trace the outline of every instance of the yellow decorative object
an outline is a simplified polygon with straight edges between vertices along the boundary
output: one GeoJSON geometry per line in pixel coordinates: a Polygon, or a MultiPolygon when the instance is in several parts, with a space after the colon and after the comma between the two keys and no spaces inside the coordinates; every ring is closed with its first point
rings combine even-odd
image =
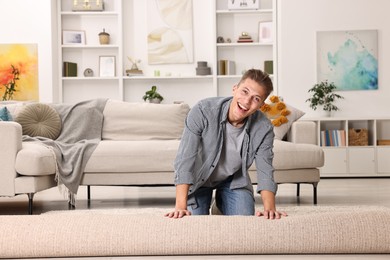
{"type": "Polygon", "coordinates": [[[277,96],[271,96],[269,99],[270,103],[264,103],[262,107],[260,109],[271,121],[274,126],[277,127],[288,122],[287,116],[291,113],[290,112],[287,108],[285,103],[281,101],[279,97],[277,96]]]}

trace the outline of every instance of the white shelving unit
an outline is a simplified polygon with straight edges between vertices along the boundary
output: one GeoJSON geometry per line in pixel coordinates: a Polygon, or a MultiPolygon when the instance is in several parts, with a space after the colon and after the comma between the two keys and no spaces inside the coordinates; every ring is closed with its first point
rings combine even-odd
{"type": "Polygon", "coordinates": [[[216,43],[216,63],[218,67],[219,60],[229,60],[235,62],[235,75],[218,75],[218,69],[215,70],[217,95],[224,96],[231,94],[232,88],[238,81],[245,70],[253,68],[264,69],[264,60],[274,60],[274,75],[271,75],[273,80],[275,92],[277,92],[277,79],[276,81],[277,66],[275,66],[277,60],[276,57],[277,52],[276,47],[277,36],[276,15],[276,0],[260,0],[260,9],[256,10],[228,10],[228,1],[224,0],[216,0],[216,37],[223,37],[225,43],[216,43]],[[267,21],[273,21],[273,41],[269,43],[263,43],[259,42],[259,22],[265,22],[267,21]],[[248,43],[238,43],[237,41],[242,32],[248,33],[254,42],[248,43]],[[226,41],[230,38],[230,43],[226,41]]]}
{"type": "Polygon", "coordinates": [[[57,0],[58,12],[58,46],[60,75],[62,75],[63,61],[74,62],[78,64],[78,77],[59,77],[60,102],[73,102],[95,98],[104,97],[133,102],[142,102],[141,96],[152,86],[156,85],[159,91],[164,97],[164,103],[170,103],[177,101],[183,101],[192,105],[201,99],[212,96],[228,96],[232,94],[232,88],[239,80],[244,70],[252,68],[258,68],[263,69],[264,60],[274,60],[274,75],[272,75],[275,90],[277,89],[276,42],[276,22],[274,24],[274,43],[258,43],[258,22],[263,21],[276,21],[276,5],[276,0],[260,0],[261,10],[228,10],[226,0],[216,0],[212,3],[207,0],[199,0],[193,1],[194,15],[193,19],[194,62],[189,64],[153,65],[147,64],[147,14],[148,10],[147,1],[125,0],[104,0],[104,12],[72,12],[72,0],[57,0]],[[99,78],[99,56],[116,56],[116,77],[99,78]],[[63,45],[61,39],[63,30],[73,30],[84,31],[86,36],[86,45],[63,45]],[[236,65],[236,75],[217,75],[217,64],[220,59],[234,60],[236,65]],[[144,72],[143,76],[127,77],[125,71],[131,67],[127,57],[142,60],[140,67],[144,72]],[[205,76],[196,76],[197,61],[207,61],[213,74],[205,76]],[[251,33],[254,43],[236,43],[237,38],[244,31],[251,33]],[[103,29],[110,34],[110,45],[100,45],[98,35],[103,29]],[[225,38],[231,38],[232,43],[217,43],[216,39],[220,34],[225,38]],[[86,68],[91,68],[94,73],[94,77],[84,77],[83,73],[86,68]],[[154,70],[159,70],[162,76],[154,77],[154,70]]]}
{"type": "Polygon", "coordinates": [[[60,79],[59,77],[60,99],[61,102],[70,102],[101,97],[103,96],[118,99],[123,99],[123,86],[121,78],[123,60],[122,1],[116,0],[104,0],[104,11],[82,11],[72,12],[72,1],[58,0],[57,5],[59,17],[58,27],[59,57],[60,79]],[[99,56],[114,56],[116,61],[115,68],[116,73],[114,77],[99,77],[99,56]],[[85,44],[75,45],[64,44],[62,40],[62,33],[64,30],[73,31],[83,31],[85,34],[85,44]],[[63,63],[64,61],[77,63],[77,77],[63,77],[63,63]],[[110,34],[110,43],[107,45],[100,45],[98,35],[103,29],[110,34]],[[92,69],[94,74],[92,77],[85,77],[83,74],[86,68],[92,69]]]}
{"type": "Polygon", "coordinates": [[[323,130],[345,130],[346,146],[322,146],[325,154],[325,165],[321,169],[321,176],[326,177],[390,177],[390,145],[381,145],[379,141],[386,140],[390,140],[390,118],[379,118],[375,119],[369,118],[317,118],[311,119],[307,118],[306,120],[314,121],[317,126],[317,144],[321,145],[320,135],[323,130]],[[368,144],[363,146],[354,146],[350,145],[348,134],[349,129],[368,129],[368,144]]]}

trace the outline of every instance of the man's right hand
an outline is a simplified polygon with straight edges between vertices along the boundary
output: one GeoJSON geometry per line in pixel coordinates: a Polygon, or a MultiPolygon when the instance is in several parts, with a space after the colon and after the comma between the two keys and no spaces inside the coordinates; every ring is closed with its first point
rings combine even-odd
{"type": "Polygon", "coordinates": [[[180,185],[176,185],[176,201],[175,210],[172,212],[165,214],[166,217],[173,218],[181,218],[185,216],[190,216],[191,212],[187,210],[187,201],[188,193],[190,185],[188,184],[178,184],[180,185]]]}
{"type": "Polygon", "coordinates": [[[176,210],[172,212],[170,212],[164,215],[165,217],[174,218],[181,218],[185,216],[190,216],[191,214],[191,212],[187,210],[176,210]]]}

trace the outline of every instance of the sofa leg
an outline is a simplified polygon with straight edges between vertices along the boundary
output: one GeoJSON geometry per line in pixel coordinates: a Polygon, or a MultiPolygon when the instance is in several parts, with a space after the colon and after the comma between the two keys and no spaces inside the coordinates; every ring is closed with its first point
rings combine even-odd
{"type": "Polygon", "coordinates": [[[29,193],[27,194],[28,196],[29,201],[28,210],[28,214],[31,215],[33,214],[33,201],[34,193],[29,193]]]}
{"type": "Polygon", "coordinates": [[[91,188],[89,184],[87,187],[87,196],[88,204],[90,202],[91,196],[91,188]]]}
{"type": "Polygon", "coordinates": [[[317,187],[318,183],[316,182],[317,183],[313,183],[313,201],[314,205],[317,205],[317,187]]]}
{"type": "Polygon", "coordinates": [[[295,196],[299,197],[300,195],[300,183],[297,183],[297,195],[295,196]]]}

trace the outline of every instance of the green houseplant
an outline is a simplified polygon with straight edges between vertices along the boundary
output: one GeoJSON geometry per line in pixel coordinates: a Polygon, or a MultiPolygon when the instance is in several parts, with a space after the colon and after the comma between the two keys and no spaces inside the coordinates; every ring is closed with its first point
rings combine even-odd
{"type": "Polygon", "coordinates": [[[306,100],[306,102],[309,102],[309,106],[315,111],[318,107],[322,107],[322,111],[323,110],[328,112],[340,110],[339,109],[334,103],[337,99],[342,99],[344,98],[340,95],[333,92],[337,89],[333,82],[329,83],[328,81],[322,81],[322,82],[315,84],[312,88],[307,91],[311,93],[311,97],[306,100]]]}
{"type": "Polygon", "coordinates": [[[157,92],[157,88],[156,86],[152,86],[150,90],[146,91],[144,97],[143,95],[143,100],[146,101],[148,100],[151,103],[161,103],[161,102],[164,98],[157,92]]]}

